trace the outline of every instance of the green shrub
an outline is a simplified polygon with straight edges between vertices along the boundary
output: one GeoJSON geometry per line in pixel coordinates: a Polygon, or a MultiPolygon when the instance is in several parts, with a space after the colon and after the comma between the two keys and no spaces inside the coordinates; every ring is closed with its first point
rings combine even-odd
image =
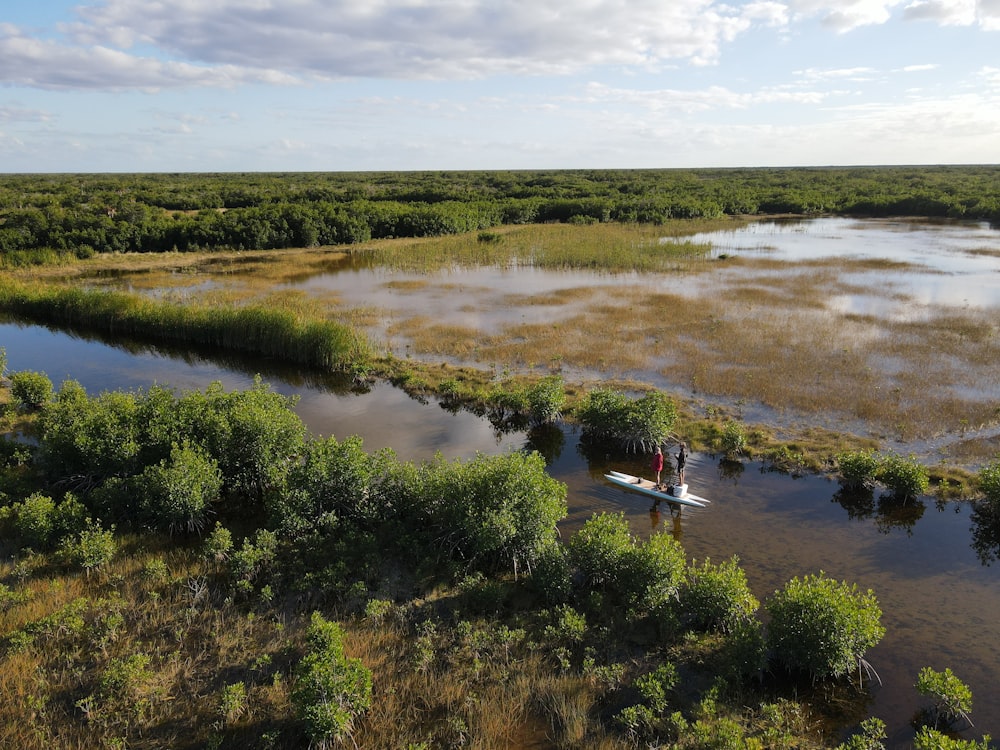
{"type": "Polygon", "coordinates": [[[180,531],[199,532],[203,529],[212,505],[218,500],[222,486],[222,477],[216,462],[199,449],[185,442],[182,446],[174,445],[169,458],[156,465],[147,467],[140,477],[140,482],[144,489],[141,505],[146,521],[155,528],[166,530],[172,534],[180,531]]]}
{"type": "Polygon", "coordinates": [[[879,473],[880,460],[877,454],[871,450],[862,450],[860,451],[847,451],[836,454],[836,461],[843,486],[851,488],[858,488],[871,485],[876,479],[879,473]]]}
{"type": "Polygon", "coordinates": [[[338,623],[326,621],[320,613],[314,611],[307,633],[306,653],[296,667],[291,699],[297,718],[304,723],[306,733],[315,747],[326,748],[339,744],[350,737],[355,719],[370,707],[372,686],[371,673],[359,660],[345,657],[343,643],[343,633],[338,623]]]}
{"type": "Polygon", "coordinates": [[[215,563],[221,563],[228,560],[233,548],[232,533],[219,522],[216,522],[215,526],[205,540],[202,550],[204,557],[208,560],[215,563]]]}
{"type": "Polygon", "coordinates": [[[571,569],[567,559],[566,546],[553,540],[551,543],[545,544],[539,553],[531,572],[531,580],[532,584],[549,604],[561,604],[569,601],[572,591],[571,569]]]}
{"type": "Polygon", "coordinates": [[[692,565],[687,568],[685,581],[680,591],[680,607],[682,619],[694,627],[728,633],[734,632],[741,623],[753,622],[759,603],[750,590],[745,573],[739,565],[738,557],[734,557],[716,566],[707,558],[701,566],[692,565]]]}
{"type": "Polygon", "coordinates": [[[972,723],[968,715],[972,709],[972,690],[954,675],[949,667],[942,672],[938,672],[929,667],[925,667],[920,670],[915,686],[918,692],[934,701],[930,714],[934,727],[937,728],[942,718],[948,727],[960,718],[966,720],[971,727],[972,723]]]}
{"type": "Polygon", "coordinates": [[[52,498],[41,493],[34,493],[12,507],[14,532],[20,537],[23,545],[37,549],[45,549],[52,541],[55,522],[55,511],[56,505],[52,498]]]}
{"type": "Polygon", "coordinates": [[[671,607],[676,600],[679,588],[684,577],[685,563],[685,553],[680,543],[668,532],[653,533],[645,542],[632,544],[626,549],[622,565],[618,575],[618,587],[626,602],[642,611],[671,607]]]}
{"type": "Polygon", "coordinates": [[[60,547],[60,551],[64,560],[70,564],[78,566],[87,572],[88,576],[93,571],[103,566],[112,560],[117,550],[117,544],[114,537],[114,525],[109,529],[104,529],[99,523],[88,518],[84,529],[74,536],[64,538],[60,547]]]}
{"type": "Polygon", "coordinates": [[[803,670],[815,679],[844,676],[865,665],[864,656],[868,649],[877,644],[886,632],[880,622],[881,610],[873,592],[859,593],[857,586],[829,579],[822,572],[817,576],[795,577],[767,601],[766,608],[770,615],[767,642],[777,660],[793,671],[803,670]]]}
{"type": "Polygon", "coordinates": [[[570,539],[568,545],[568,557],[570,565],[582,573],[590,587],[612,589],[616,587],[627,557],[633,545],[633,540],[623,513],[615,514],[603,513],[592,516],[570,539]]]}
{"type": "Polygon", "coordinates": [[[987,501],[996,506],[1000,507],[1000,461],[996,461],[981,469],[977,476],[978,487],[987,501]]]}
{"type": "Polygon", "coordinates": [[[984,736],[981,742],[951,737],[930,727],[923,727],[916,733],[913,743],[913,750],[995,750],[995,746],[991,745],[989,736],[984,736]]]}
{"type": "Polygon", "coordinates": [[[929,478],[927,469],[915,461],[914,457],[904,458],[896,454],[889,454],[882,459],[879,465],[877,476],[878,481],[891,491],[893,496],[901,500],[918,496],[925,493],[929,486],[929,478]]]}
{"type": "Polygon", "coordinates": [[[861,723],[861,732],[852,736],[845,742],[837,746],[836,750],[885,750],[883,740],[887,738],[885,722],[875,717],[870,717],[861,723]]]}
{"type": "Polygon", "coordinates": [[[528,404],[529,417],[534,424],[547,424],[559,419],[566,400],[563,378],[558,375],[550,375],[529,386],[526,391],[526,397],[528,404]]]}
{"type": "Polygon", "coordinates": [[[733,460],[747,453],[748,440],[745,426],[741,423],[733,420],[728,420],[724,425],[720,439],[720,448],[727,459],[733,460]]]}
{"type": "Polygon", "coordinates": [[[53,385],[51,381],[44,373],[29,371],[20,371],[10,374],[11,394],[13,401],[24,408],[37,409],[51,400],[53,393],[53,385]]]}
{"type": "Polygon", "coordinates": [[[590,392],[578,408],[576,414],[587,434],[598,439],[612,442],[626,450],[633,451],[637,450],[650,451],[654,446],[666,443],[677,416],[676,407],[672,401],[660,392],[653,392],[636,399],[631,398],[617,390],[600,388],[590,392]]]}

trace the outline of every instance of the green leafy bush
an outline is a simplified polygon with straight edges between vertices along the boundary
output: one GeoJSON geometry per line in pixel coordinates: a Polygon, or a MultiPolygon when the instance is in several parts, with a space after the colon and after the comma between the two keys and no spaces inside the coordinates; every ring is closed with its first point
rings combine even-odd
{"type": "Polygon", "coordinates": [[[859,488],[869,486],[875,481],[879,473],[880,463],[880,457],[872,450],[861,450],[859,451],[845,451],[839,453],[835,456],[842,484],[849,488],[859,488]]]}
{"type": "Polygon", "coordinates": [[[618,390],[601,388],[590,392],[578,408],[576,414],[586,433],[595,438],[612,442],[627,450],[634,451],[638,449],[648,451],[667,440],[677,417],[676,407],[670,399],[660,392],[652,392],[634,400],[618,390]]]}
{"type": "Polygon", "coordinates": [[[875,717],[870,717],[861,723],[861,732],[853,735],[846,741],[837,746],[836,750],[885,750],[883,740],[887,738],[885,722],[875,717]]]}
{"type": "Polygon", "coordinates": [[[4,522],[8,532],[19,538],[22,545],[38,550],[44,550],[53,546],[66,536],[77,533],[85,527],[86,509],[73,493],[67,493],[59,503],[44,493],[37,492],[30,495],[20,502],[3,508],[0,517],[4,522]]]}
{"type": "Polygon", "coordinates": [[[414,475],[399,484],[399,491],[407,494],[407,501],[421,534],[435,540],[434,544],[449,560],[463,560],[466,566],[484,570],[501,569],[530,572],[544,547],[557,536],[556,525],[566,514],[566,486],[546,473],[544,459],[539,453],[512,452],[498,456],[479,455],[468,461],[447,462],[441,456],[421,466],[414,475]]]}
{"type": "Polygon", "coordinates": [[[570,539],[568,545],[568,557],[570,564],[584,576],[589,585],[595,588],[615,589],[627,558],[634,542],[623,514],[602,513],[593,515],[570,539]]]}
{"type": "Polygon", "coordinates": [[[144,489],[141,504],[145,518],[154,527],[174,533],[179,531],[199,532],[203,529],[212,505],[218,500],[222,486],[222,476],[215,461],[209,457],[200,449],[186,443],[180,446],[174,445],[169,458],[154,466],[147,467],[140,477],[140,482],[144,489]]]}
{"type": "Polygon", "coordinates": [[[914,750],[995,750],[995,746],[991,744],[989,736],[984,736],[981,742],[973,740],[968,740],[952,737],[929,727],[923,727],[916,733],[913,743],[914,750]]]}
{"type": "Polygon", "coordinates": [[[683,580],[685,567],[685,554],[682,546],[669,532],[653,533],[645,542],[633,543],[627,548],[618,578],[618,588],[628,604],[642,610],[656,610],[666,607],[672,608],[683,580]]]}
{"type": "Polygon", "coordinates": [[[898,499],[907,499],[926,493],[929,486],[929,476],[926,468],[917,462],[913,457],[905,458],[895,454],[889,454],[882,459],[879,465],[877,476],[878,481],[882,484],[898,499]]]}
{"type": "Polygon", "coordinates": [[[563,379],[558,375],[549,375],[527,387],[526,394],[528,405],[529,417],[534,424],[546,424],[559,419],[566,401],[566,397],[563,379]]]}
{"type": "Polygon", "coordinates": [[[566,546],[554,540],[542,546],[531,572],[531,583],[542,595],[549,604],[561,604],[568,601],[572,592],[571,570],[567,557],[566,546]]]}
{"type": "Polygon", "coordinates": [[[114,535],[114,527],[105,530],[100,523],[88,518],[85,527],[76,535],[64,538],[60,547],[60,551],[65,561],[81,568],[89,575],[93,570],[101,568],[112,560],[117,550],[117,544],[114,535]]]}
{"type": "Polygon", "coordinates": [[[307,641],[306,653],[296,667],[294,683],[291,694],[291,701],[297,717],[303,722],[313,747],[325,748],[337,745],[350,737],[355,719],[369,708],[371,701],[372,681],[371,672],[357,659],[346,657],[343,644],[343,633],[338,623],[327,621],[319,612],[314,612],[306,635],[307,641]]]}
{"type": "Polygon", "coordinates": [[[981,469],[977,476],[978,487],[987,501],[996,506],[1000,507],[1000,461],[996,461],[981,469]]]}
{"type": "Polygon", "coordinates": [[[688,567],[685,580],[680,592],[680,608],[682,619],[695,627],[729,633],[735,631],[740,624],[753,621],[760,604],[750,590],[745,573],[739,565],[738,557],[734,557],[716,566],[707,558],[700,567],[694,564],[688,567]]]}
{"type": "Polygon", "coordinates": [[[794,578],[767,600],[766,608],[771,618],[767,633],[768,644],[778,661],[791,670],[807,672],[814,679],[844,676],[866,664],[864,656],[868,649],[877,644],[886,632],[880,622],[881,610],[873,592],[860,593],[856,586],[830,579],[822,572],[818,575],[809,575],[802,579],[794,578]]]}
{"type": "Polygon", "coordinates": [[[11,396],[14,402],[25,408],[37,409],[51,400],[53,393],[53,385],[51,381],[44,373],[29,371],[21,371],[10,374],[11,396]]]}
{"type": "Polygon", "coordinates": [[[733,460],[747,453],[748,440],[745,426],[740,422],[733,420],[729,420],[724,425],[720,439],[720,447],[726,458],[733,460]]]}
{"type": "Polygon", "coordinates": [[[915,686],[919,693],[934,700],[933,706],[929,713],[934,727],[937,728],[942,718],[948,727],[960,718],[973,725],[968,715],[972,709],[972,690],[947,668],[942,672],[938,672],[929,667],[925,667],[920,670],[915,686]]]}

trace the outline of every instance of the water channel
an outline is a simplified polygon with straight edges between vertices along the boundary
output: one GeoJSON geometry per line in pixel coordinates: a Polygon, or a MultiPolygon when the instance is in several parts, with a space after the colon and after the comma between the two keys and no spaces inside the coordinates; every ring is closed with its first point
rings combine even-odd
{"type": "MultiPolygon", "coordinates": [[[[972,544],[973,521],[968,503],[937,503],[929,496],[901,507],[875,498],[841,498],[837,482],[820,476],[795,477],[767,471],[759,463],[728,464],[711,455],[692,455],[687,475],[693,491],[712,500],[710,506],[676,515],[652,507],[645,497],[616,488],[602,478],[610,459],[583,450],[576,430],[564,426],[556,435],[498,434],[486,419],[414,399],[389,385],[378,384],[362,394],[345,382],[268,363],[97,340],[8,321],[0,325],[0,345],[7,350],[9,371],[32,370],[46,372],[56,385],[69,376],[94,393],[164,384],[182,391],[221,381],[228,389],[248,387],[259,372],[276,391],[300,397],[296,409],[315,436],[362,436],[368,451],[390,446],[401,459],[420,461],[439,451],[449,458],[538,447],[549,461],[549,472],[568,486],[569,514],[562,526],[566,536],[597,512],[623,512],[637,536],[665,529],[680,539],[691,559],[720,561],[737,554],[757,597],[763,600],[791,578],[821,572],[876,592],[888,635],[867,656],[882,680],[861,713],[844,718],[850,725],[870,714],[882,718],[889,727],[889,747],[908,747],[913,734],[909,721],[926,702],[912,686],[921,667],[950,668],[972,689],[974,729],[963,732],[964,737],[1000,736],[1000,565],[992,565],[972,544]]],[[[977,230],[954,241],[963,269],[911,274],[916,281],[963,274],[962,297],[951,291],[938,304],[995,306],[1000,298],[996,254],[977,252],[987,240],[977,230]]],[[[776,224],[765,239],[735,235],[730,250],[775,253],[775,235],[797,231],[776,224]]],[[[632,473],[648,473],[646,456],[613,466],[632,473]]],[[[825,225],[826,234],[851,232],[851,223],[825,225]]]]}

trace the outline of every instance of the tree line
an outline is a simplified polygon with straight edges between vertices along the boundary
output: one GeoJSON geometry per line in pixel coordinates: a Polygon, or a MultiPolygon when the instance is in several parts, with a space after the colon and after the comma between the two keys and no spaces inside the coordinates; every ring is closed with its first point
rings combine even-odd
{"type": "Polygon", "coordinates": [[[0,175],[0,254],[9,262],[39,262],[51,254],[84,257],[97,253],[187,251],[221,249],[253,250],[357,243],[379,238],[437,236],[485,229],[501,225],[543,222],[622,222],[661,223],[674,219],[770,214],[940,217],[1000,221],[1000,167],[992,166],[679,170],[601,170],[246,174],[0,175]]]}

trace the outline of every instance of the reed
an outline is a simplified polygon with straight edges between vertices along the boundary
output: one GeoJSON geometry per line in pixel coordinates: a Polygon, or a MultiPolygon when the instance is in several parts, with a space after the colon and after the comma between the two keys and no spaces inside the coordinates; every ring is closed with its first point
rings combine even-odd
{"type": "Polygon", "coordinates": [[[160,301],[129,294],[47,286],[32,287],[13,281],[0,282],[0,309],[33,320],[96,331],[112,335],[205,346],[272,357],[326,370],[346,369],[368,360],[371,355],[370,345],[362,335],[347,326],[332,321],[303,319],[290,311],[262,306],[216,307],[160,301]]]}

